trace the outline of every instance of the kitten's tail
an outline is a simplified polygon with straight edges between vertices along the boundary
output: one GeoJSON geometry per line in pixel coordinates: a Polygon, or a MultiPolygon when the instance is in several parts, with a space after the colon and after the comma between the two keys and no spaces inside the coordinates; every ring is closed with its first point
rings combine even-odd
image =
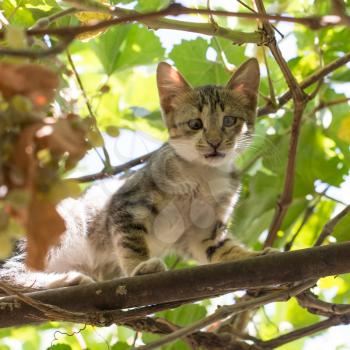
{"type": "Polygon", "coordinates": [[[26,267],[25,262],[26,254],[23,247],[20,248],[20,252],[4,262],[0,268],[0,281],[4,282],[16,288],[20,288],[22,290],[28,291],[53,288],[89,283],[93,282],[93,279],[80,272],[74,270],[65,272],[55,273],[57,272],[33,271],[26,267]]]}

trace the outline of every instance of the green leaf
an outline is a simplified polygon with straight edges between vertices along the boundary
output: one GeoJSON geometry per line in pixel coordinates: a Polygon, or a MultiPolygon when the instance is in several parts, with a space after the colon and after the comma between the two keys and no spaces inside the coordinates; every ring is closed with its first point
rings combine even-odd
{"type": "Polygon", "coordinates": [[[135,8],[137,11],[144,12],[149,12],[158,11],[165,8],[170,5],[171,0],[151,0],[153,1],[147,0],[138,0],[137,4],[135,8]]]}
{"type": "Polygon", "coordinates": [[[272,209],[274,209],[282,184],[283,178],[260,171],[253,177],[246,176],[241,199],[238,203],[235,210],[232,227],[232,230],[236,236],[245,241],[257,240],[259,235],[266,227],[272,214],[272,209]],[[248,231],[251,226],[255,227],[256,231],[248,231]],[[271,212],[268,215],[267,212],[271,212]]]}
{"type": "Polygon", "coordinates": [[[340,220],[340,221],[336,226],[332,235],[336,238],[338,242],[350,241],[350,216],[349,214],[340,220]]]}
{"type": "Polygon", "coordinates": [[[23,4],[19,3],[17,5],[16,1],[12,0],[3,0],[2,5],[2,9],[4,12],[5,17],[7,18],[11,25],[17,25],[23,27],[28,27],[34,24],[35,22],[31,11],[23,7],[23,4]]]}
{"type": "Polygon", "coordinates": [[[292,323],[295,328],[301,328],[317,322],[321,318],[317,315],[315,315],[310,313],[306,310],[304,308],[300,307],[297,301],[293,298],[288,301],[285,306],[286,306],[285,315],[284,315],[286,320],[292,323]]]}
{"type": "Polygon", "coordinates": [[[189,324],[199,320],[206,316],[207,311],[202,305],[194,304],[189,304],[178,308],[174,310],[169,310],[161,312],[157,315],[160,317],[164,317],[168,320],[180,326],[185,326],[189,324]]]}
{"type": "Polygon", "coordinates": [[[103,66],[106,74],[110,75],[117,69],[118,65],[118,60],[126,44],[126,38],[132,26],[118,26],[109,29],[102,35],[93,41],[92,40],[92,45],[95,53],[99,59],[103,66]]]}
{"type": "Polygon", "coordinates": [[[164,50],[158,37],[152,32],[144,27],[134,24],[136,25],[127,25],[110,28],[108,31],[92,42],[93,48],[95,53],[100,60],[105,70],[106,74],[110,75],[117,70],[127,69],[139,65],[147,65],[156,63],[164,57],[164,50]]]}
{"type": "Polygon", "coordinates": [[[180,45],[175,45],[169,55],[170,58],[174,61],[175,65],[189,83],[195,86],[209,84],[224,84],[228,79],[230,75],[225,69],[222,63],[214,61],[209,61],[207,58],[207,52],[209,48],[208,42],[201,38],[188,41],[183,39],[180,45]]]}
{"type": "Polygon", "coordinates": [[[229,40],[223,38],[217,37],[215,38],[217,39],[212,38],[210,42],[210,46],[214,48],[217,52],[218,56],[217,60],[220,61],[220,57],[221,51],[225,56],[228,62],[229,63],[234,65],[237,67],[243,63],[247,58],[245,55],[245,47],[243,46],[239,46],[234,44],[229,40]]]}
{"type": "Polygon", "coordinates": [[[130,347],[127,343],[123,342],[119,342],[115,344],[110,347],[110,350],[126,350],[130,349],[130,347]]]}
{"type": "Polygon", "coordinates": [[[70,350],[72,349],[70,345],[66,344],[62,344],[64,343],[60,344],[55,344],[46,349],[49,350],[70,350]]]}

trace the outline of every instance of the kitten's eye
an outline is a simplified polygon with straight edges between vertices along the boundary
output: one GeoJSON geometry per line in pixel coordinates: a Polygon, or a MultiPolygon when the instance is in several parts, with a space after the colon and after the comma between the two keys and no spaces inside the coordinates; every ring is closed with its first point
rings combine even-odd
{"type": "Polygon", "coordinates": [[[188,121],[188,125],[191,129],[196,130],[198,130],[202,128],[203,127],[203,123],[202,123],[201,119],[192,119],[188,121]]]}
{"type": "Polygon", "coordinates": [[[237,123],[238,119],[237,117],[229,116],[225,116],[223,120],[223,126],[226,127],[230,127],[237,123]]]}

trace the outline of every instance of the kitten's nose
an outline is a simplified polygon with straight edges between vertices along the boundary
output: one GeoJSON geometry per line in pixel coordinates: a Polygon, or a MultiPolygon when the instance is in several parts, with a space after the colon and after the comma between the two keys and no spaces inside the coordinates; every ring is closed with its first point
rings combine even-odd
{"type": "Polygon", "coordinates": [[[207,140],[207,143],[211,146],[216,150],[220,145],[221,143],[221,139],[210,139],[212,140],[207,140]]]}

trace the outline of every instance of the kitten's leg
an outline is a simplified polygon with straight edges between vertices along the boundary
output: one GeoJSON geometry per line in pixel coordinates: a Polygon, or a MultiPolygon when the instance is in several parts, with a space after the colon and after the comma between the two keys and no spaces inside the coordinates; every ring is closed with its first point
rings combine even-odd
{"type": "Polygon", "coordinates": [[[125,275],[128,276],[142,275],[147,274],[165,271],[166,269],[165,265],[161,259],[156,257],[151,258],[150,253],[145,238],[145,226],[138,224],[133,224],[125,228],[125,232],[118,232],[116,235],[116,247],[119,263],[125,275]]]}
{"type": "Polygon", "coordinates": [[[77,285],[91,283],[95,281],[88,276],[84,274],[77,271],[72,271],[61,273],[56,273],[38,272],[27,270],[23,264],[22,266],[18,266],[18,269],[13,268],[9,269],[2,269],[0,272],[0,279],[12,284],[24,287],[31,288],[45,289],[63,287],[77,285]]]}
{"type": "Polygon", "coordinates": [[[232,261],[246,258],[254,256],[264,255],[270,252],[270,248],[262,251],[253,251],[243,246],[232,238],[228,237],[225,225],[220,222],[218,222],[208,236],[198,241],[197,239],[190,242],[190,250],[194,258],[201,263],[212,263],[232,261]]]}
{"type": "Polygon", "coordinates": [[[78,285],[92,283],[95,281],[90,277],[80,272],[76,271],[68,271],[70,272],[62,273],[49,273],[47,274],[43,273],[45,276],[44,277],[45,281],[47,278],[47,288],[54,288],[61,287],[78,285]]]}

